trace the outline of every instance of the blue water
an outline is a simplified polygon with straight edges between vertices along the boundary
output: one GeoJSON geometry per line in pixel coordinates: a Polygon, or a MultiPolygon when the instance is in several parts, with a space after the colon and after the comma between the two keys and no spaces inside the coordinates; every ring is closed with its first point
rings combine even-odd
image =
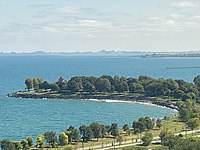
{"type": "Polygon", "coordinates": [[[161,117],[174,114],[175,112],[169,109],[163,109],[158,107],[135,104],[123,103],[112,103],[75,100],[44,100],[18,99],[5,97],[7,93],[24,89],[24,80],[28,77],[41,77],[51,82],[56,80],[61,76],[67,79],[71,78],[73,76],[79,76],[83,75],[90,76],[99,76],[104,74],[124,76],[129,77],[131,76],[136,77],[140,75],[148,75],[154,77],[156,77],[183,79],[188,81],[192,81],[194,77],[200,74],[200,69],[196,68],[186,69],[166,69],[166,67],[181,67],[200,66],[200,58],[159,58],[155,59],[151,58],[120,57],[116,58],[108,57],[79,57],[57,56],[0,56],[0,139],[10,139],[19,140],[31,136],[36,137],[37,135],[46,131],[55,131],[58,133],[69,127],[69,125],[74,125],[77,127],[83,124],[88,124],[94,121],[106,124],[117,122],[120,128],[125,123],[131,124],[132,121],[142,116],[161,117]]]}

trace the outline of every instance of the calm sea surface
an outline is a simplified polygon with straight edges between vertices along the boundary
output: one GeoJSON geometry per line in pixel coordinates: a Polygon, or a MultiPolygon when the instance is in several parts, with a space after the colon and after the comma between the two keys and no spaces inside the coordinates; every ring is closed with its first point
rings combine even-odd
{"type": "Polygon", "coordinates": [[[133,120],[143,116],[159,117],[163,117],[166,115],[171,115],[175,113],[173,110],[160,108],[159,107],[125,103],[115,103],[73,100],[44,100],[18,99],[5,97],[7,93],[24,89],[24,80],[28,77],[41,77],[50,82],[55,81],[61,76],[67,79],[71,78],[73,76],[79,76],[83,75],[90,76],[100,76],[104,74],[115,75],[130,77],[130,76],[137,77],[140,75],[146,75],[156,77],[183,79],[192,82],[194,77],[200,74],[200,69],[196,68],[174,69],[165,69],[168,67],[200,67],[200,58],[147,58],[125,57],[87,57],[51,56],[0,56],[0,139],[9,139],[20,140],[29,136],[36,137],[37,135],[46,131],[54,131],[58,133],[63,131],[71,125],[78,127],[83,124],[88,124],[94,121],[106,124],[117,122],[120,128],[125,123],[131,124],[133,120]]]}

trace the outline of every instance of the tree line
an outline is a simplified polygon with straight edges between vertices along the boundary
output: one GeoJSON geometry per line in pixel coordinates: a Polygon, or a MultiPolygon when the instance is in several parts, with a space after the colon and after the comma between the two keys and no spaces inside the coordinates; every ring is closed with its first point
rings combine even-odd
{"type": "Polygon", "coordinates": [[[108,75],[104,75],[100,77],[89,76],[91,77],[83,76],[79,76],[73,77],[69,80],[65,80],[64,78],[60,77],[58,81],[51,83],[42,79],[38,77],[33,79],[29,78],[25,80],[26,87],[29,91],[30,89],[39,90],[50,90],[62,94],[67,94],[81,92],[86,92],[91,94],[100,93],[130,93],[128,94],[136,93],[141,94],[145,96],[150,97],[164,96],[171,97],[185,101],[188,99],[191,99],[199,101],[200,85],[200,76],[195,77],[193,83],[187,82],[183,80],[165,79],[161,78],[157,79],[151,77],[145,76],[140,76],[137,78],[128,77],[130,78],[115,76],[113,77],[108,75]]]}
{"type": "MultiPolygon", "coordinates": [[[[82,125],[78,128],[71,126],[64,131],[62,132],[57,136],[56,132],[50,131],[52,132],[46,132],[43,134],[39,134],[36,139],[36,144],[34,145],[33,139],[30,137],[19,142],[7,140],[3,140],[0,142],[1,148],[3,150],[27,150],[31,148],[31,147],[42,148],[46,147],[53,148],[57,147],[58,146],[64,146],[74,143],[72,144],[76,144],[79,142],[98,141],[100,137],[101,138],[109,137],[111,138],[115,138],[120,141],[121,137],[119,133],[119,129],[117,123],[113,123],[110,125],[105,125],[95,122],[94,122],[89,125],[82,125]]],[[[133,121],[132,127],[134,128],[131,132],[131,130],[128,125],[129,124],[124,124],[121,130],[126,134],[124,135],[130,135],[131,133],[136,134],[138,133],[138,128],[140,133],[145,131],[153,129],[155,120],[152,119],[148,117],[144,117],[146,118],[141,118],[137,121],[133,121]],[[144,125],[141,130],[140,126],[141,124],[145,124],[144,125]]]]}

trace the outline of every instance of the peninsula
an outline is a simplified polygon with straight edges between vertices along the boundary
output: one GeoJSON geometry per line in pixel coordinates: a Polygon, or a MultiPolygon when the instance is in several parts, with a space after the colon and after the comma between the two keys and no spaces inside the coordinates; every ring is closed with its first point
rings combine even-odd
{"type": "Polygon", "coordinates": [[[44,99],[48,98],[65,99],[79,98],[84,99],[92,98],[103,99],[118,99],[123,100],[149,102],[167,106],[178,110],[178,115],[170,118],[166,117],[162,120],[158,119],[153,119],[149,117],[141,118],[132,122],[132,128],[129,128],[128,124],[124,124],[121,130],[118,129],[117,123],[113,123],[110,125],[101,124],[94,122],[89,125],[82,125],[78,128],[71,126],[65,131],[61,132],[57,138],[56,132],[45,132],[43,135],[39,134],[36,140],[36,145],[33,144],[33,139],[29,137],[21,142],[22,143],[8,140],[3,140],[0,142],[3,149],[7,147],[16,146],[35,148],[53,148],[57,147],[60,149],[68,149],[79,148],[79,150],[86,149],[90,149],[90,145],[95,143],[94,147],[101,149],[105,147],[109,149],[118,145],[125,147],[138,145],[140,148],[145,147],[154,142],[162,148],[169,149],[181,145],[178,143],[185,143],[184,148],[189,144],[195,145],[200,142],[198,138],[189,139],[186,134],[197,134],[200,130],[195,130],[200,125],[199,117],[200,115],[198,107],[195,103],[196,100],[199,104],[199,98],[200,76],[194,77],[194,83],[190,83],[183,80],[165,79],[162,78],[156,79],[146,76],[140,76],[137,78],[130,78],[114,76],[104,75],[100,77],[92,77],[80,76],[74,77],[67,81],[64,78],[60,77],[58,81],[53,83],[49,83],[40,78],[35,78],[33,79],[29,78],[25,80],[26,88],[24,91],[20,91],[13,93],[7,95],[11,97],[32,98],[39,98],[44,99]],[[89,146],[84,148],[84,144],[89,146]],[[126,141],[122,144],[124,138],[126,141]]]}
{"type": "Polygon", "coordinates": [[[118,100],[140,102],[149,103],[168,107],[174,109],[178,109],[177,102],[180,100],[186,101],[187,99],[191,99],[195,100],[199,103],[199,98],[200,76],[195,77],[194,83],[190,83],[183,80],[165,79],[162,78],[158,79],[142,75],[137,78],[129,77],[130,78],[115,76],[104,75],[100,77],[89,76],[79,76],[73,77],[69,80],[65,80],[62,76],[55,83],[50,83],[38,77],[33,79],[29,78],[24,81],[26,86],[25,90],[12,93],[8,94],[9,97],[23,98],[44,99],[90,99],[107,100],[105,99],[114,100],[118,100]]]}

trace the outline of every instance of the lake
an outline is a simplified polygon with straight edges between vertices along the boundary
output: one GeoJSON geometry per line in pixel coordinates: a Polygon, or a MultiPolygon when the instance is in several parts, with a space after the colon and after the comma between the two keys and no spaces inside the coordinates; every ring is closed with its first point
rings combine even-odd
{"type": "Polygon", "coordinates": [[[54,131],[59,133],[67,128],[71,125],[78,127],[83,124],[88,124],[94,122],[94,121],[106,124],[117,122],[120,128],[127,122],[131,126],[132,121],[143,116],[148,116],[160,118],[168,115],[172,115],[176,112],[167,108],[163,108],[138,104],[122,103],[115,103],[75,100],[40,100],[22,99],[8,98],[6,95],[11,92],[25,89],[24,80],[29,77],[41,77],[49,82],[56,81],[61,76],[67,79],[69,79],[74,76],[100,76],[106,74],[114,76],[138,77],[140,75],[146,75],[158,78],[166,78],[183,79],[192,82],[194,77],[200,74],[200,68],[194,68],[170,69],[166,68],[175,67],[196,67],[200,66],[200,58],[151,58],[129,57],[122,57],[82,56],[19,56],[0,56],[0,116],[0,139],[7,139],[20,140],[29,136],[36,137],[37,135],[46,131],[54,131]]]}

